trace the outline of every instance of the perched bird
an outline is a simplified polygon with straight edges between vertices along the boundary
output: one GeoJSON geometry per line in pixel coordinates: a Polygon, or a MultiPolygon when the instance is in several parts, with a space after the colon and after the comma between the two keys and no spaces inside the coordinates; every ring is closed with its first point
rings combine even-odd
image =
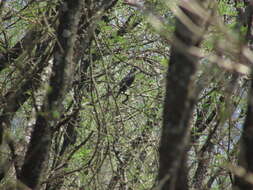
{"type": "Polygon", "coordinates": [[[125,93],[127,89],[131,86],[134,81],[136,72],[137,70],[136,68],[132,68],[128,74],[120,81],[119,86],[119,90],[116,96],[117,98],[121,93],[125,93]]]}

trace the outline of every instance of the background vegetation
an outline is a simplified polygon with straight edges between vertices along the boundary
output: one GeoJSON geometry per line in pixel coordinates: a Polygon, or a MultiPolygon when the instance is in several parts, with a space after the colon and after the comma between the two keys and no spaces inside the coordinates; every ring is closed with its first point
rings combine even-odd
{"type": "Polygon", "coordinates": [[[0,189],[10,189],[27,190],[31,189],[56,190],[139,190],[153,189],[160,190],[213,189],[229,189],[248,190],[253,189],[253,127],[251,70],[253,58],[252,49],[253,35],[252,30],[253,2],[249,0],[142,0],[40,0],[1,0],[0,5],[0,172],[0,189]]]}

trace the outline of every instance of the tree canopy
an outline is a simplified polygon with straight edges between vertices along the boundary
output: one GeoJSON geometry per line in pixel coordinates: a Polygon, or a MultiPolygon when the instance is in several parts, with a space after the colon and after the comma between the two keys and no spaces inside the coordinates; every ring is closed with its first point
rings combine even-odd
{"type": "Polygon", "coordinates": [[[253,85],[252,80],[253,48],[253,1],[249,0],[100,0],[41,0],[1,0],[0,6],[0,189],[13,190],[186,190],[217,190],[253,190],[253,85]]]}

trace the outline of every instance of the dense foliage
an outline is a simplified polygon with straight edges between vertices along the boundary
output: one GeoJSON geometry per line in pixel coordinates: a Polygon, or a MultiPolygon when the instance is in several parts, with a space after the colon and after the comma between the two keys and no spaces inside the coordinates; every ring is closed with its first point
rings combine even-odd
{"type": "Polygon", "coordinates": [[[253,188],[253,150],[253,130],[251,70],[253,58],[252,49],[253,35],[252,31],[253,7],[252,1],[242,0],[145,0],[101,0],[97,1],[87,0],[15,0],[7,1],[1,0],[0,5],[0,179],[0,189],[91,190],[99,189],[138,190],[150,189],[173,190],[196,189],[230,189],[249,190],[253,188]]]}

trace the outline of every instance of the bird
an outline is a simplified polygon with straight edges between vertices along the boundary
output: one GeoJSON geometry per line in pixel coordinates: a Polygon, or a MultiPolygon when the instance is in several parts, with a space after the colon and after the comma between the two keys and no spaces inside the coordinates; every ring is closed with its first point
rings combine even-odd
{"type": "Polygon", "coordinates": [[[126,91],[132,84],[134,82],[137,69],[135,68],[136,67],[132,68],[128,74],[120,81],[119,86],[119,90],[116,96],[117,97],[121,94],[126,92],[126,91]]]}

